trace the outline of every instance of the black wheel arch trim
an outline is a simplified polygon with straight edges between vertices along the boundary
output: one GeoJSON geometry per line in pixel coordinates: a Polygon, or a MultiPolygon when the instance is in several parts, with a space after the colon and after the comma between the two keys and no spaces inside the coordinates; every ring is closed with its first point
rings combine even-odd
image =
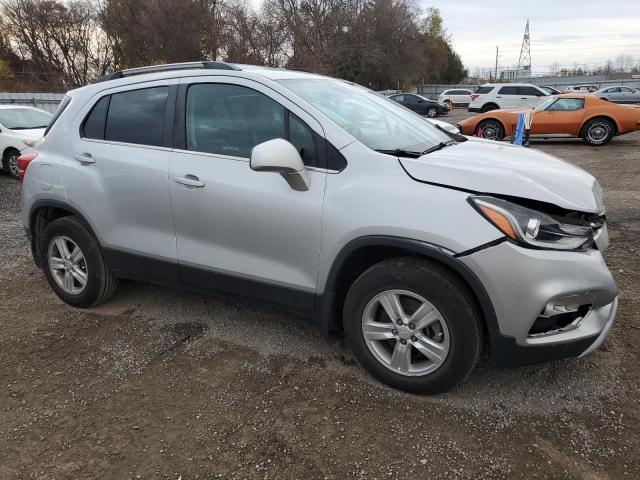
{"type": "Polygon", "coordinates": [[[316,319],[326,337],[331,337],[340,333],[340,329],[336,328],[335,301],[337,287],[342,269],[349,257],[359,249],[370,247],[388,247],[395,248],[418,254],[438,262],[451,269],[462,278],[475,296],[491,337],[495,337],[492,332],[499,332],[498,323],[494,307],[486,290],[479,279],[471,269],[455,256],[455,253],[441,246],[418,240],[400,237],[377,235],[356,238],[347,243],[340,251],[333,262],[327,278],[323,293],[317,295],[315,311],[316,319]]]}
{"type": "Polygon", "coordinates": [[[81,222],[85,226],[86,226],[90,233],[96,240],[100,244],[99,240],[92,225],[78,209],[63,201],[51,199],[42,199],[34,202],[29,211],[29,225],[25,229],[27,234],[30,239],[31,247],[34,260],[38,266],[40,266],[39,251],[35,234],[34,223],[36,219],[35,215],[37,211],[43,208],[56,208],[67,211],[81,222]]]}

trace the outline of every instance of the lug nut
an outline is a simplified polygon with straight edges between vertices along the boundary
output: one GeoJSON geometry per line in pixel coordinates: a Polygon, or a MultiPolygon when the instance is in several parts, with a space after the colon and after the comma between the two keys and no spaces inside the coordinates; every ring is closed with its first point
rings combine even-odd
{"type": "Polygon", "coordinates": [[[398,334],[398,333],[397,329],[392,329],[392,333],[394,336],[398,334]]]}
{"type": "Polygon", "coordinates": [[[402,345],[406,345],[407,343],[408,342],[404,339],[401,339],[400,342],[402,345]]]}
{"type": "Polygon", "coordinates": [[[397,325],[400,326],[403,324],[402,320],[400,319],[399,318],[396,322],[397,325]]]}
{"type": "Polygon", "coordinates": [[[417,337],[415,336],[411,336],[411,340],[412,342],[416,342],[417,341],[417,337]]]}
{"type": "Polygon", "coordinates": [[[409,323],[409,328],[412,330],[416,329],[415,328],[415,324],[413,323],[409,323]]]}

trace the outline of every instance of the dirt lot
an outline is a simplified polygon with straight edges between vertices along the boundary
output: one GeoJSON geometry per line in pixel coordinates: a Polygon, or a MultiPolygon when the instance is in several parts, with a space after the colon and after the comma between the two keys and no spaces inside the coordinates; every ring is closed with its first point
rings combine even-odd
{"type": "MultiPolygon", "coordinates": [[[[19,220],[19,186],[0,174],[0,305],[0,479],[165,478],[173,479],[246,478],[266,479],[425,478],[468,479],[519,478],[640,479],[640,326],[640,132],[614,140],[608,147],[596,149],[575,141],[537,143],[533,146],[574,162],[597,176],[605,189],[612,245],[605,256],[622,292],[618,320],[608,343],[587,358],[512,370],[495,370],[486,356],[467,382],[450,394],[434,397],[411,396],[379,385],[364,373],[341,343],[327,344],[318,331],[297,319],[276,312],[139,283],[125,284],[112,301],[92,311],[74,310],[62,304],[50,291],[41,272],[33,266],[19,220]]],[[[453,123],[465,113],[453,113],[448,120],[453,123]]]]}

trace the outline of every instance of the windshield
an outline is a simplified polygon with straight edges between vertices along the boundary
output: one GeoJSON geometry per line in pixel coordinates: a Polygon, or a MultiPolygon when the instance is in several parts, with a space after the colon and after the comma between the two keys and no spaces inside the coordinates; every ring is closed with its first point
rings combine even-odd
{"type": "Polygon", "coordinates": [[[534,110],[541,111],[545,110],[546,109],[558,99],[554,96],[551,96],[546,100],[535,107],[534,106],[534,110]]]}
{"type": "Polygon", "coordinates": [[[449,136],[412,111],[383,96],[365,88],[339,80],[321,78],[319,79],[309,79],[281,80],[280,83],[307,101],[364,144],[373,150],[401,150],[421,152],[452,140],[449,136]]]}
{"type": "Polygon", "coordinates": [[[28,108],[12,108],[10,109],[0,109],[0,124],[9,129],[17,130],[22,129],[46,128],[52,116],[48,113],[40,110],[28,108]]]}

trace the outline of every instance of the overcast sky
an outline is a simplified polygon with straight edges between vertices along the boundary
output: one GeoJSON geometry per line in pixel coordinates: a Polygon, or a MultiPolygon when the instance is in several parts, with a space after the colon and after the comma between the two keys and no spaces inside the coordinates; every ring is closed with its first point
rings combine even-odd
{"type": "MultiPolygon", "coordinates": [[[[640,0],[415,0],[423,8],[434,6],[440,9],[446,29],[452,35],[454,48],[460,54],[465,65],[471,69],[494,67],[496,45],[500,48],[499,66],[506,67],[517,65],[526,19],[530,19],[532,69],[534,74],[546,72],[553,63],[571,67],[576,63],[592,63],[601,64],[621,53],[630,54],[636,61],[640,61],[640,0]]],[[[260,6],[263,0],[247,0],[255,6],[260,6]]]]}
{"type": "Polygon", "coordinates": [[[537,0],[533,1],[511,0],[420,0],[419,4],[424,8],[432,6],[440,9],[446,27],[453,38],[454,47],[461,56],[465,65],[471,68],[492,66],[495,62],[496,45],[500,48],[499,66],[517,65],[526,19],[530,19],[531,52],[533,73],[540,73],[553,63],[570,66],[576,63],[601,63],[622,53],[631,55],[636,61],[640,61],[640,0],[537,0]]]}

